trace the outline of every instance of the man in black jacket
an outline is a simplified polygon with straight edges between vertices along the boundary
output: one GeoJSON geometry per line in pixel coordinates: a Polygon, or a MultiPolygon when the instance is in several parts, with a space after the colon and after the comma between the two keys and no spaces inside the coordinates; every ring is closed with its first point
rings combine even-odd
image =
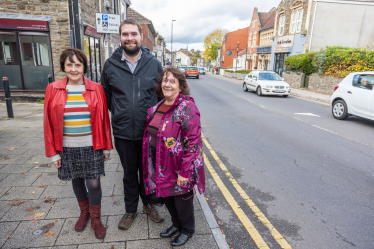
{"type": "Polygon", "coordinates": [[[109,110],[111,111],[113,133],[115,140],[115,146],[118,152],[124,172],[123,182],[125,198],[125,204],[126,212],[123,216],[118,225],[119,229],[125,230],[129,228],[137,214],[138,201],[140,194],[143,204],[143,212],[148,214],[154,222],[162,222],[164,219],[153,204],[150,204],[150,198],[145,193],[143,180],[142,155],[142,143],[143,135],[147,113],[147,109],[158,103],[158,99],[155,93],[154,88],[160,72],[162,71],[162,67],[160,63],[141,42],[143,38],[141,27],[137,22],[131,19],[125,19],[120,26],[121,47],[116,49],[112,56],[106,61],[103,69],[101,81],[106,95],[109,110]]]}

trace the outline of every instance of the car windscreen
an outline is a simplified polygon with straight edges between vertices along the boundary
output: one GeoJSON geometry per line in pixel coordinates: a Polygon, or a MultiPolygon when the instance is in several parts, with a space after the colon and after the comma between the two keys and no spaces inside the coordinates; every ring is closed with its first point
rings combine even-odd
{"type": "Polygon", "coordinates": [[[278,74],[272,73],[259,73],[259,80],[267,80],[282,81],[282,78],[277,75],[278,74]]]}
{"type": "Polygon", "coordinates": [[[197,68],[195,67],[188,67],[187,70],[197,70],[197,68]]]}

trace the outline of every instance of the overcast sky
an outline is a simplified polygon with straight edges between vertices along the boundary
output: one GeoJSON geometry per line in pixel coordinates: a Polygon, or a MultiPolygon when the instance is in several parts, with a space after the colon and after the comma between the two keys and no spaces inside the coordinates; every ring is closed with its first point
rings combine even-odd
{"type": "Polygon", "coordinates": [[[151,20],[157,32],[165,38],[167,48],[170,50],[171,32],[171,21],[175,20],[173,27],[173,50],[177,50],[188,47],[189,51],[192,48],[202,50],[205,36],[217,28],[221,28],[233,31],[243,28],[248,27],[251,20],[254,8],[257,7],[260,12],[268,12],[273,7],[277,7],[281,0],[268,0],[264,1],[244,0],[191,0],[187,1],[177,0],[131,0],[132,4],[130,7],[151,20]]]}

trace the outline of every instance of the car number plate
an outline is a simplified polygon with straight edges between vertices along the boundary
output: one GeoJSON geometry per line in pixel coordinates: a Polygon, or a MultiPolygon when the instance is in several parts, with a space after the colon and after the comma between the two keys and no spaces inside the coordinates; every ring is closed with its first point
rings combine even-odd
{"type": "Polygon", "coordinates": [[[283,90],[275,90],[275,92],[279,92],[283,93],[285,91],[283,90]]]}
{"type": "Polygon", "coordinates": [[[196,76],[196,74],[188,74],[188,76],[196,76]]]}

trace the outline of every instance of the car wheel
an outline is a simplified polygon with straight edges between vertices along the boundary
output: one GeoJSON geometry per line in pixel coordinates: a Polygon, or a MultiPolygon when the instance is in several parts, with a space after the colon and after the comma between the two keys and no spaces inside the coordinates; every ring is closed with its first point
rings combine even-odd
{"type": "Polygon", "coordinates": [[[290,95],[284,95],[281,97],[285,97],[285,98],[289,96],[290,95]]]}
{"type": "Polygon", "coordinates": [[[243,84],[243,90],[244,92],[248,92],[248,89],[245,82],[243,84]]]}
{"type": "Polygon", "coordinates": [[[258,86],[256,92],[258,96],[262,96],[262,93],[261,88],[262,87],[258,86]]]}
{"type": "Polygon", "coordinates": [[[348,112],[346,103],[342,100],[335,101],[332,107],[332,113],[335,119],[337,119],[342,120],[347,118],[348,116],[348,112]]]}
{"type": "Polygon", "coordinates": [[[196,79],[199,79],[199,76],[196,76],[196,79]]]}

